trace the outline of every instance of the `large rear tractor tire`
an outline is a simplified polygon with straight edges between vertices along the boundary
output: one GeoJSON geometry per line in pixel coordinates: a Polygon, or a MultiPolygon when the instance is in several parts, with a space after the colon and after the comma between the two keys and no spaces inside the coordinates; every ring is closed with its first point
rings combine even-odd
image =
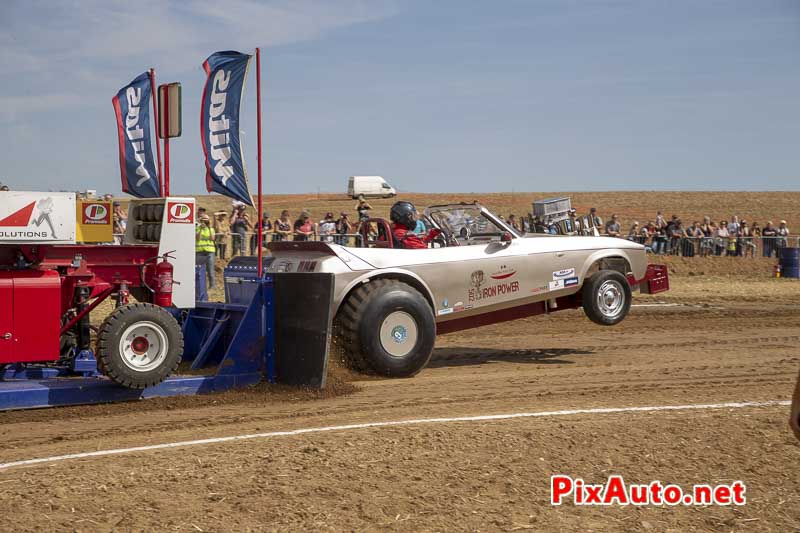
{"type": "Polygon", "coordinates": [[[351,364],[359,370],[367,368],[380,375],[391,377],[411,377],[424,368],[430,359],[435,341],[436,329],[433,311],[424,297],[415,288],[396,280],[375,280],[362,285],[351,294],[340,310],[337,318],[341,333],[342,346],[351,364]]]}
{"type": "Polygon", "coordinates": [[[608,326],[614,325],[622,321],[628,313],[632,301],[631,289],[626,277],[617,271],[609,270],[602,270],[595,273],[585,281],[582,290],[583,308],[588,318],[598,324],[608,326]]]}
{"type": "Polygon", "coordinates": [[[99,329],[97,343],[97,352],[98,366],[111,379],[118,384],[133,389],[141,389],[161,383],[165,379],[175,370],[180,362],[183,351],[183,336],[179,325],[173,316],[161,307],[147,303],[132,303],[116,309],[108,316],[99,329]]]}

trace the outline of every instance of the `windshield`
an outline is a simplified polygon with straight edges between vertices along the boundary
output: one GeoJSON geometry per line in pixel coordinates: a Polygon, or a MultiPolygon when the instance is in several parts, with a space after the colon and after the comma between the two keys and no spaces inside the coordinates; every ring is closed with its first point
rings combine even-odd
{"type": "Polygon", "coordinates": [[[438,227],[456,239],[461,244],[475,244],[489,241],[500,240],[507,229],[496,224],[484,214],[479,206],[445,206],[429,208],[426,214],[438,227]]]}

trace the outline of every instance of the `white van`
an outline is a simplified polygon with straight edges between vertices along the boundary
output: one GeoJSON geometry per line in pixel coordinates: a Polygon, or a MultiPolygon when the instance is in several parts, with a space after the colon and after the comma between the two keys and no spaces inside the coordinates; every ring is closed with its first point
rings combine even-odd
{"type": "Polygon", "coordinates": [[[351,176],[348,180],[348,194],[354,199],[363,194],[366,197],[377,197],[390,198],[396,196],[397,193],[395,188],[388,184],[384,178],[380,176],[351,176]]]}

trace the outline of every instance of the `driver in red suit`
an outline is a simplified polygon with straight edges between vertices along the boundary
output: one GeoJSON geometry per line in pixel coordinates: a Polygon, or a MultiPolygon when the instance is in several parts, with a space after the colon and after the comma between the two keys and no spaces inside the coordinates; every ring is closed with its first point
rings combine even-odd
{"type": "Polygon", "coordinates": [[[437,236],[441,234],[441,231],[435,228],[430,230],[427,235],[421,238],[413,232],[417,222],[417,212],[415,207],[412,203],[405,201],[398,201],[392,207],[390,213],[390,219],[392,222],[392,231],[394,244],[394,248],[409,249],[425,249],[430,242],[437,236]]]}

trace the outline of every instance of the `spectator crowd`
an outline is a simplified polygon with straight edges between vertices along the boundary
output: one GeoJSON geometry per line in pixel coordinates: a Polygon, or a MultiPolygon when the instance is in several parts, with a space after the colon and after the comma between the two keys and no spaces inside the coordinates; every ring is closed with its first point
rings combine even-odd
{"type": "MultiPolygon", "coordinates": [[[[587,217],[590,225],[604,235],[627,239],[645,245],[652,253],[660,255],[701,256],[776,257],[779,248],[798,245],[798,236],[791,236],[786,220],[780,220],[777,225],[768,220],[763,226],[757,222],[750,223],[737,215],[718,221],[706,216],[687,225],[675,214],[668,219],[659,210],[654,218],[643,224],[634,220],[626,231],[618,215],[613,213],[605,223],[594,206],[587,217]]],[[[320,222],[314,220],[308,210],[303,210],[294,219],[288,210],[282,210],[279,216],[273,219],[268,212],[264,212],[261,221],[263,247],[269,242],[318,240],[340,244],[352,244],[357,237],[359,221],[368,219],[372,206],[361,196],[354,207],[358,219],[353,221],[347,212],[340,212],[338,216],[329,211],[320,222]]],[[[256,253],[258,222],[249,214],[247,205],[234,201],[230,212],[217,210],[210,216],[204,207],[198,207],[198,241],[203,240],[202,248],[219,259],[256,253]]],[[[530,233],[573,234],[581,233],[582,223],[573,208],[562,221],[545,223],[531,214],[518,217],[513,214],[501,218],[521,234],[530,233]]],[[[111,194],[105,194],[103,200],[112,202],[114,243],[121,245],[127,223],[127,212],[111,194]]]]}
{"type": "MultiPolygon", "coordinates": [[[[199,207],[197,216],[198,222],[196,233],[196,264],[205,266],[208,274],[208,289],[214,289],[214,273],[215,260],[220,259],[224,260],[239,255],[256,255],[259,246],[258,229],[260,223],[262,236],[260,245],[265,246],[269,242],[318,240],[344,245],[352,243],[357,237],[358,222],[352,221],[347,212],[340,212],[337,218],[333,212],[327,212],[322,220],[315,221],[308,210],[303,209],[295,219],[288,210],[282,210],[279,216],[273,219],[267,211],[263,212],[260,222],[250,215],[246,204],[234,200],[230,213],[223,210],[214,212],[212,218],[204,207],[199,207]]],[[[361,220],[368,219],[371,207],[362,196],[354,207],[361,220]]]]}
{"type": "MultiPolygon", "coordinates": [[[[347,244],[355,235],[358,223],[352,220],[347,212],[340,212],[337,218],[333,212],[328,212],[321,220],[315,221],[308,210],[303,210],[294,219],[288,210],[282,210],[279,217],[272,219],[269,212],[264,211],[260,222],[262,235],[262,247],[269,242],[318,240],[340,244],[347,244]]],[[[210,223],[217,257],[221,259],[227,259],[230,244],[230,257],[247,254],[255,255],[258,244],[258,223],[248,211],[248,206],[240,202],[233,202],[231,212],[217,211],[213,213],[213,219],[210,223]]],[[[368,218],[371,207],[363,200],[359,200],[356,209],[361,219],[368,218]]],[[[199,207],[198,212],[198,219],[204,216],[209,217],[204,207],[199,207]]]]}
{"type": "MultiPolygon", "coordinates": [[[[643,224],[635,220],[625,227],[618,214],[612,214],[605,222],[594,207],[586,217],[579,217],[573,208],[561,220],[545,222],[530,214],[518,217],[513,214],[499,217],[521,234],[532,233],[603,235],[630,240],[645,245],[648,251],[658,255],[699,256],[776,257],[780,248],[799,245],[798,236],[791,235],[785,219],[775,224],[768,220],[763,226],[757,222],[750,222],[736,215],[716,221],[707,215],[686,225],[676,214],[667,219],[659,210],[654,218],[643,224]]],[[[369,219],[372,207],[362,196],[353,208],[357,215],[355,221],[344,211],[335,216],[333,212],[327,212],[321,220],[315,221],[308,210],[303,210],[295,217],[286,209],[273,219],[268,212],[264,212],[260,221],[255,220],[244,203],[234,201],[230,211],[220,210],[209,214],[204,207],[198,207],[196,235],[196,259],[198,265],[204,265],[209,275],[209,289],[214,287],[213,273],[216,260],[225,260],[238,255],[256,255],[258,245],[257,229],[260,223],[262,234],[262,247],[269,242],[317,240],[345,245],[354,244],[361,238],[359,234],[360,222],[369,219]]],[[[127,214],[121,204],[110,195],[105,195],[102,199],[112,202],[114,244],[121,244],[127,223],[127,214]]],[[[420,231],[426,230],[420,220],[420,231]]]]}
{"type": "MultiPolygon", "coordinates": [[[[724,256],[755,257],[759,254],[764,257],[776,257],[780,248],[797,245],[798,236],[791,236],[786,221],[781,219],[777,225],[768,220],[762,227],[758,222],[750,222],[736,215],[718,222],[705,215],[702,222],[696,219],[687,225],[676,215],[668,219],[659,210],[654,218],[643,224],[638,221],[633,221],[626,232],[618,215],[614,213],[604,224],[595,207],[590,209],[589,224],[601,234],[613,237],[623,238],[645,245],[652,253],[660,255],[677,255],[685,257],[702,256],[724,256]]],[[[505,221],[521,233],[577,234],[582,224],[574,210],[570,210],[566,218],[556,223],[545,224],[531,214],[518,220],[513,213],[505,221]]]]}
{"type": "MultiPolygon", "coordinates": [[[[796,245],[785,220],[780,220],[776,226],[771,220],[762,225],[735,216],[718,221],[706,216],[687,225],[676,215],[668,219],[659,210],[654,218],[643,224],[633,220],[626,230],[619,216],[613,213],[605,223],[595,208],[591,208],[587,217],[591,226],[598,229],[598,234],[627,239],[645,245],[650,252],[660,255],[701,256],[775,257],[779,248],[796,245]]],[[[315,221],[306,209],[293,219],[287,210],[283,210],[278,218],[273,219],[265,212],[261,221],[264,246],[269,241],[298,241],[317,240],[342,244],[352,243],[358,231],[359,221],[368,219],[371,207],[362,197],[354,207],[359,219],[353,221],[345,211],[337,217],[329,211],[321,221],[315,221]]],[[[257,245],[256,226],[247,212],[247,206],[235,202],[231,212],[215,211],[212,225],[217,257],[225,260],[230,242],[232,255],[255,254],[257,245]]],[[[513,214],[500,218],[520,233],[579,234],[583,226],[575,210],[571,210],[566,218],[558,223],[544,223],[532,214],[519,217],[513,214]]]]}

